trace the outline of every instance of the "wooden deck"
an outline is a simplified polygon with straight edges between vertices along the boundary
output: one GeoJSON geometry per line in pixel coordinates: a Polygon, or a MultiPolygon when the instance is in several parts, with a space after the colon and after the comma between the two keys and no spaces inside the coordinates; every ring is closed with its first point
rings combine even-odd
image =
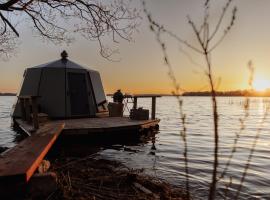
{"type": "Polygon", "coordinates": [[[143,129],[147,129],[151,127],[155,127],[159,122],[160,121],[159,119],[151,120],[132,120],[127,117],[108,117],[104,118],[91,118],[77,119],[73,119],[60,121],[65,123],[65,127],[63,133],[64,134],[74,134],[79,133],[83,134],[100,133],[108,132],[123,131],[139,131],[143,129]]]}
{"type": "MultiPolygon", "coordinates": [[[[160,120],[159,119],[149,120],[132,120],[127,117],[105,117],[103,118],[87,118],[73,119],[61,120],[49,121],[45,123],[40,125],[41,127],[45,125],[51,125],[57,123],[61,123],[65,124],[65,126],[62,132],[62,135],[72,135],[83,134],[100,133],[100,134],[104,133],[122,131],[127,131],[127,135],[129,131],[139,131],[145,129],[146,129],[157,126],[160,120]]],[[[26,131],[30,133],[33,131],[31,126],[25,122],[21,120],[15,120],[20,127],[25,131],[26,131]]]]}
{"type": "Polygon", "coordinates": [[[30,136],[25,139],[13,148],[6,152],[0,155],[0,183],[4,183],[6,180],[10,180],[20,182],[28,182],[31,177],[38,167],[40,163],[54,143],[59,135],[71,136],[75,138],[80,135],[95,136],[104,136],[105,138],[112,133],[117,133],[122,132],[126,137],[134,136],[134,130],[137,134],[141,130],[157,126],[160,120],[159,119],[149,120],[132,120],[126,117],[107,117],[103,118],[83,118],[79,119],[57,120],[40,123],[39,129],[36,130],[25,121],[16,118],[15,121],[22,129],[25,132],[30,136]]]}
{"type": "MultiPolygon", "coordinates": [[[[40,163],[43,159],[59,135],[64,127],[64,123],[54,122],[49,123],[51,124],[45,124],[33,134],[29,137],[25,139],[13,148],[6,152],[0,155],[0,180],[11,180],[23,182],[27,182],[31,177],[38,167],[40,163]]],[[[22,120],[18,120],[17,123],[23,124],[22,120]]],[[[27,126],[23,129],[25,130],[29,129],[29,126],[27,126]]]]}

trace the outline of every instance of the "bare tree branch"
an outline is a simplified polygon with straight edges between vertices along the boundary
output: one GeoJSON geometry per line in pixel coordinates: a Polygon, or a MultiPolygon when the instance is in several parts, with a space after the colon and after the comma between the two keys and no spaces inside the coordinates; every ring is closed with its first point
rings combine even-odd
{"type": "Polygon", "coordinates": [[[1,12],[0,13],[0,17],[4,23],[5,27],[5,31],[2,33],[5,33],[6,29],[6,24],[10,27],[13,32],[19,37],[19,34],[15,28],[9,21],[8,19],[3,16],[1,12]]]}
{"type": "MultiPolygon", "coordinates": [[[[13,32],[7,31],[3,34],[1,34],[0,39],[0,59],[7,60],[16,52],[17,43],[17,37],[13,32]]],[[[0,30],[2,33],[1,27],[0,30]]]]}
{"type": "Polygon", "coordinates": [[[114,51],[109,47],[104,47],[103,40],[104,36],[109,36],[114,43],[118,43],[118,38],[130,41],[131,39],[131,35],[138,25],[138,22],[140,18],[138,10],[132,9],[130,0],[117,0],[109,2],[105,2],[101,0],[10,0],[0,4],[0,19],[3,23],[2,34],[9,30],[19,36],[19,32],[16,30],[12,16],[19,14],[27,20],[29,20],[31,26],[34,31],[45,40],[56,43],[70,42],[75,35],[78,34],[89,40],[93,40],[97,41],[100,47],[100,52],[103,57],[109,58],[114,51]],[[9,14],[9,18],[5,17],[9,14]]]}
{"type": "Polygon", "coordinates": [[[220,24],[221,25],[225,15],[229,7],[232,2],[232,0],[228,0],[228,1],[224,7],[220,17],[216,26],[215,27],[215,28],[213,32],[208,38],[208,42],[209,42],[213,39],[220,28],[220,24]]]}

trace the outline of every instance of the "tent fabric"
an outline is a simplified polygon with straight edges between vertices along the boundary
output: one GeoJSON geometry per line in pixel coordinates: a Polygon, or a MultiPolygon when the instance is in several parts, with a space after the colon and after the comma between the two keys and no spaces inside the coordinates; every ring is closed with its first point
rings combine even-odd
{"type": "MultiPolygon", "coordinates": [[[[27,68],[25,72],[23,82],[18,96],[38,96],[39,111],[48,114],[50,118],[64,118],[87,117],[94,117],[99,110],[100,103],[106,105],[106,99],[100,75],[98,71],[92,70],[81,66],[69,60],[60,59],[55,61],[40,65],[31,68],[27,68]]],[[[13,117],[21,117],[19,102],[17,102],[13,113],[13,117]]]]}
{"type": "Polygon", "coordinates": [[[34,68],[63,68],[80,69],[87,69],[87,68],[80,65],[76,63],[69,60],[64,61],[61,59],[59,60],[54,61],[47,63],[43,64],[33,67],[34,68]]]}
{"type": "Polygon", "coordinates": [[[25,95],[25,96],[29,95],[38,96],[39,84],[41,74],[41,70],[26,70],[25,73],[24,78],[19,95],[25,95]],[[30,86],[32,87],[27,87],[30,86]],[[26,75],[27,73],[27,77],[26,75]]]}

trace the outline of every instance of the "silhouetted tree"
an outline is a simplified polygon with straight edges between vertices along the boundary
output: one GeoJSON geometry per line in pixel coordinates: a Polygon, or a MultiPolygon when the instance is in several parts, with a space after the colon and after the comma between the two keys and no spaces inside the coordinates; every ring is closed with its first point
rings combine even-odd
{"type": "Polygon", "coordinates": [[[0,42],[3,40],[8,40],[8,42],[0,43],[1,53],[7,55],[14,49],[12,44],[10,45],[15,36],[19,37],[20,33],[16,26],[16,18],[24,19],[29,21],[29,24],[36,33],[44,39],[56,43],[69,42],[74,38],[73,34],[77,33],[90,40],[97,40],[100,47],[100,52],[103,57],[108,58],[113,53],[113,49],[103,44],[102,37],[106,35],[110,36],[113,42],[118,42],[118,39],[130,40],[133,31],[137,25],[137,20],[139,17],[137,10],[131,8],[129,0],[114,0],[110,1],[94,0],[0,0],[0,42]]]}
{"type": "MultiPolygon", "coordinates": [[[[14,53],[17,46],[17,39],[16,35],[9,31],[6,31],[6,33],[0,36],[0,59],[4,59],[4,60],[9,58],[10,57],[10,53],[12,52],[14,53]]],[[[1,31],[2,31],[1,27],[0,30],[1,31]]]]}

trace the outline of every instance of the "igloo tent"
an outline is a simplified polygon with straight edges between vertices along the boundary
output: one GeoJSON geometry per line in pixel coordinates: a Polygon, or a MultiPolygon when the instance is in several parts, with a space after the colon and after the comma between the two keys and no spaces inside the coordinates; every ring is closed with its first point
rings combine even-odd
{"type": "MultiPolygon", "coordinates": [[[[65,51],[61,55],[62,59],[26,69],[24,74],[24,78],[18,96],[38,96],[38,106],[39,112],[46,113],[51,118],[65,118],[88,117],[94,117],[99,112],[107,111],[107,103],[100,75],[98,71],[92,70],[81,66],[67,59],[67,55],[65,51]]],[[[14,109],[13,116],[16,118],[21,117],[19,102],[17,102],[14,109]]]]}

